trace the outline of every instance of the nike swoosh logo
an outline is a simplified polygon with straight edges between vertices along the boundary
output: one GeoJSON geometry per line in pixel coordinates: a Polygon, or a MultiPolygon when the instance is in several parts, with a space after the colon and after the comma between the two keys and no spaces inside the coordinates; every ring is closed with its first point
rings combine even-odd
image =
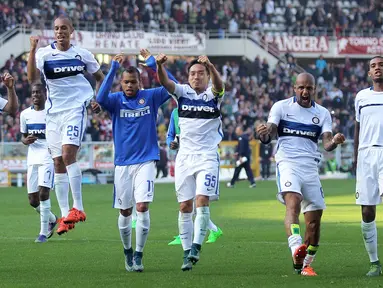
{"type": "Polygon", "coordinates": [[[293,117],[295,115],[291,114],[287,114],[287,117],[293,117]]]}
{"type": "Polygon", "coordinates": [[[52,56],[56,56],[60,54],[59,53],[53,54],[52,52],[52,56]]]}
{"type": "Polygon", "coordinates": [[[207,189],[207,191],[213,191],[215,189],[207,189]]]}
{"type": "Polygon", "coordinates": [[[69,140],[75,140],[77,138],[75,137],[70,137],[69,140]]]}

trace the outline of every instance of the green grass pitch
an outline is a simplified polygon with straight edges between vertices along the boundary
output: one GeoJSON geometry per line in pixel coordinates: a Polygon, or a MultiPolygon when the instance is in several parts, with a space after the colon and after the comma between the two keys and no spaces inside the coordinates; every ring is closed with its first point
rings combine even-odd
{"type": "MultiPolygon", "coordinates": [[[[48,243],[38,244],[33,242],[39,231],[39,218],[36,212],[29,206],[25,189],[11,188],[0,189],[0,287],[164,287],[168,288],[183,287],[345,287],[383,287],[383,278],[368,279],[364,276],[369,267],[369,260],[364,248],[360,225],[360,208],[355,205],[354,180],[327,180],[322,182],[327,204],[323,219],[321,245],[314,264],[318,277],[306,278],[292,274],[291,254],[288,249],[283,226],[284,208],[275,198],[276,187],[274,181],[259,182],[257,189],[248,189],[248,182],[241,182],[232,190],[221,185],[221,201],[211,203],[211,215],[214,222],[223,229],[224,235],[215,244],[203,245],[200,262],[189,272],[182,272],[180,268],[182,260],[182,250],[180,246],[166,246],[178,232],[178,206],[176,202],[173,184],[155,184],[155,199],[151,207],[151,230],[144,254],[145,271],[141,273],[129,273],[125,271],[122,245],[120,241],[117,226],[117,210],[112,209],[112,185],[84,186],[84,204],[88,219],[87,222],[78,224],[74,230],[63,236],[54,235],[48,243]]],[[[378,228],[382,227],[383,212],[378,208],[378,228]]],[[[53,213],[60,213],[54,196],[52,195],[53,213]]],[[[379,233],[379,241],[383,244],[383,240],[379,233]]]]}

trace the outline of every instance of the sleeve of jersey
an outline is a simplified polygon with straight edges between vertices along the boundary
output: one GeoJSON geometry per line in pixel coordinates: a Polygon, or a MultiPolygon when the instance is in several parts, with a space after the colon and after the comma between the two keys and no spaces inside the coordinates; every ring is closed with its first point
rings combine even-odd
{"type": "Polygon", "coordinates": [[[36,68],[40,70],[41,71],[43,70],[44,64],[44,52],[43,48],[41,48],[37,50],[35,57],[36,64],[36,68]]]}
{"type": "Polygon", "coordinates": [[[170,144],[175,138],[176,134],[175,130],[174,117],[174,112],[172,112],[167,133],[167,137],[166,142],[169,147],[170,145],[170,144]]]}
{"type": "Polygon", "coordinates": [[[359,103],[359,99],[358,95],[356,95],[355,100],[355,120],[358,122],[360,122],[360,118],[359,103]]]}
{"type": "Polygon", "coordinates": [[[175,90],[173,95],[177,98],[177,99],[183,96],[184,92],[184,86],[186,85],[178,84],[176,82],[175,86],[175,90]]]}
{"type": "Polygon", "coordinates": [[[112,108],[112,99],[110,96],[110,92],[113,82],[115,74],[119,67],[119,63],[115,61],[112,61],[112,63],[111,68],[109,72],[106,76],[100,88],[96,97],[96,101],[104,108],[110,112],[111,112],[112,108]]]}
{"type": "MultiPolygon", "coordinates": [[[[148,67],[155,72],[157,72],[156,62],[154,56],[151,55],[148,59],[145,60],[145,63],[147,67],[148,67]]],[[[178,83],[178,82],[174,76],[167,70],[166,71],[169,78],[170,79],[176,83],[178,83]]]]}
{"type": "Polygon", "coordinates": [[[100,66],[98,62],[96,60],[93,54],[90,52],[86,50],[83,56],[84,57],[83,60],[85,62],[87,71],[92,74],[97,72],[100,68],[100,66]]]}
{"type": "Polygon", "coordinates": [[[276,125],[279,125],[280,120],[282,116],[282,110],[280,102],[276,102],[272,107],[268,118],[268,123],[272,123],[276,125]]]}
{"type": "Polygon", "coordinates": [[[324,121],[322,128],[322,134],[326,132],[331,132],[332,134],[332,119],[329,111],[327,110],[326,109],[326,113],[324,121]]]}
{"type": "Polygon", "coordinates": [[[0,97],[0,111],[4,111],[3,110],[7,104],[8,102],[9,101],[5,99],[0,97]]]}
{"type": "Polygon", "coordinates": [[[20,132],[23,134],[27,133],[26,121],[25,120],[24,113],[21,113],[20,116],[20,132]]]}

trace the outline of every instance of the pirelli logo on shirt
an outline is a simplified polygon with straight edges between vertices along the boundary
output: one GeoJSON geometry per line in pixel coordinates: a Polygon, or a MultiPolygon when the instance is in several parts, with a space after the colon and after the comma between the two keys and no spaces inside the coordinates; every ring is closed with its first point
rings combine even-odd
{"type": "Polygon", "coordinates": [[[133,110],[129,109],[120,109],[120,117],[123,118],[135,118],[144,116],[150,114],[150,106],[145,106],[145,107],[133,110]]]}

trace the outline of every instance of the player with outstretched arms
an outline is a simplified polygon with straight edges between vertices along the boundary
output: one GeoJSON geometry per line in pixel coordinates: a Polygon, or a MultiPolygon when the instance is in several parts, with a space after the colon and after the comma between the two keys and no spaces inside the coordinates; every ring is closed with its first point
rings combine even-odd
{"type": "Polygon", "coordinates": [[[286,205],[285,228],[288,238],[288,244],[292,254],[293,262],[296,273],[307,276],[317,276],[311,265],[319,247],[320,225],[322,214],[325,207],[324,195],[319,176],[318,167],[321,157],[318,147],[318,141],[321,135],[325,151],[331,151],[346,140],[344,135],[339,133],[333,136],[332,131],[332,119],[328,110],[313,101],[316,87],[314,77],[308,73],[302,73],[297,76],[294,88],[295,96],[275,103],[271,109],[267,124],[262,124],[257,127],[261,142],[266,144],[278,136],[278,148],[275,156],[277,167],[276,171],[277,175],[278,199],[286,205]],[[299,218],[301,211],[304,215],[306,230],[303,244],[300,233],[299,218]]]}
{"type": "Polygon", "coordinates": [[[27,164],[28,168],[27,173],[27,186],[29,202],[32,207],[40,214],[40,221],[41,227],[39,235],[35,242],[40,243],[46,242],[54,234],[53,230],[56,224],[57,220],[56,216],[51,212],[50,191],[53,185],[54,177],[54,167],[52,158],[49,153],[45,135],[46,128],[45,119],[45,103],[46,99],[45,94],[45,89],[41,83],[32,84],[32,106],[22,111],[20,115],[20,131],[22,134],[22,143],[28,146],[27,164]]]}
{"type": "Polygon", "coordinates": [[[354,142],[354,164],[356,168],[356,204],[361,205],[361,209],[362,219],[361,223],[363,240],[370,260],[370,268],[367,274],[370,277],[382,275],[382,267],[378,257],[377,230],[375,219],[376,215],[376,206],[382,202],[383,188],[383,118],[382,114],[383,102],[383,56],[372,57],[369,63],[368,75],[371,79],[373,83],[372,87],[361,90],[355,97],[355,112],[356,116],[354,142]]]}
{"type": "Polygon", "coordinates": [[[58,234],[67,232],[70,225],[86,219],[82,199],[82,173],[76,158],[86,127],[86,108],[95,94],[92,87],[84,75],[85,71],[92,73],[96,80],[96,91],[104,78],[100,66],[90,51],[70,44],[70,38],[74,30],[71,20],[67,17],[61,16],[54,21],[54,32],[56,40],[48,46],[37,49],[38,37],[30,36],[31,45],[28,63],[28,80],[32,83],[40,79],[40,72],[44,77],[47,89],[46,116],[46,138],[50,152],[54,162],[55,172],[55,189],[62,216],[59,221],[58,234]],[[68,199],[69,185],[72,191],[73,201],[73,208],[69,210],[69,203],[68,199]]]}
{"type": "Polygon", "coordinates": [[[189,64],[188,71],[188,78],[189,84],[178,84],[169,79],[163,64],[167,61],[167,55],[161,54],[156,57],[158,78],[167,91],[175,97],[178,103],[180,138],[180,145],[175,166],[175,183],[177,196],[180,207],[178,222],[182,245],[184,251],[182,269],[184,271],[191,270],[193,264],[199,262],[201,246],[207,233],[210,216],[209,203],[210,197],[217,197],[219,190],[219,169],[220,163],[217,149],[222,137],[220,106],[224,93],[224,86],[218,72],[206,56],[201,56],[189,64]],[[196,216],[193,226],[193,204],[194,198],[196,203],[196,216]],[[212,82],[212,87],[208,87],[210,77],[212,82]]]}
{"type": "Polygon", "coordinates": [[[142,261],[144,248],[149,234],[150,226],[149,204],[153,201],[154,193],[154,183],[156,172],[155,161],[159,160],[159,151],[156,127],[158,108],[171,97],[163,87],[140,90],[141,86],[140,71],[134,67],[129,67],[122,73],[121,82],[122,91],[114,93],[110,92],[115,75],[124,59],[124,55],[120,54],[114,57],[109,71],[97,95],[97,101],[105,110],[109,112],[112,118],[113,139],[115,150],[114,162],[115,166],[113,207],[119,209],[118,225],[124,249],[125,261],[125,267],[127,271],[143,272],[144,268],[142,261]],[[136,227],[136,249],[134,253],[131,245],[132,222],[132,208],[136,201],[137,218],[136,227]]]}

